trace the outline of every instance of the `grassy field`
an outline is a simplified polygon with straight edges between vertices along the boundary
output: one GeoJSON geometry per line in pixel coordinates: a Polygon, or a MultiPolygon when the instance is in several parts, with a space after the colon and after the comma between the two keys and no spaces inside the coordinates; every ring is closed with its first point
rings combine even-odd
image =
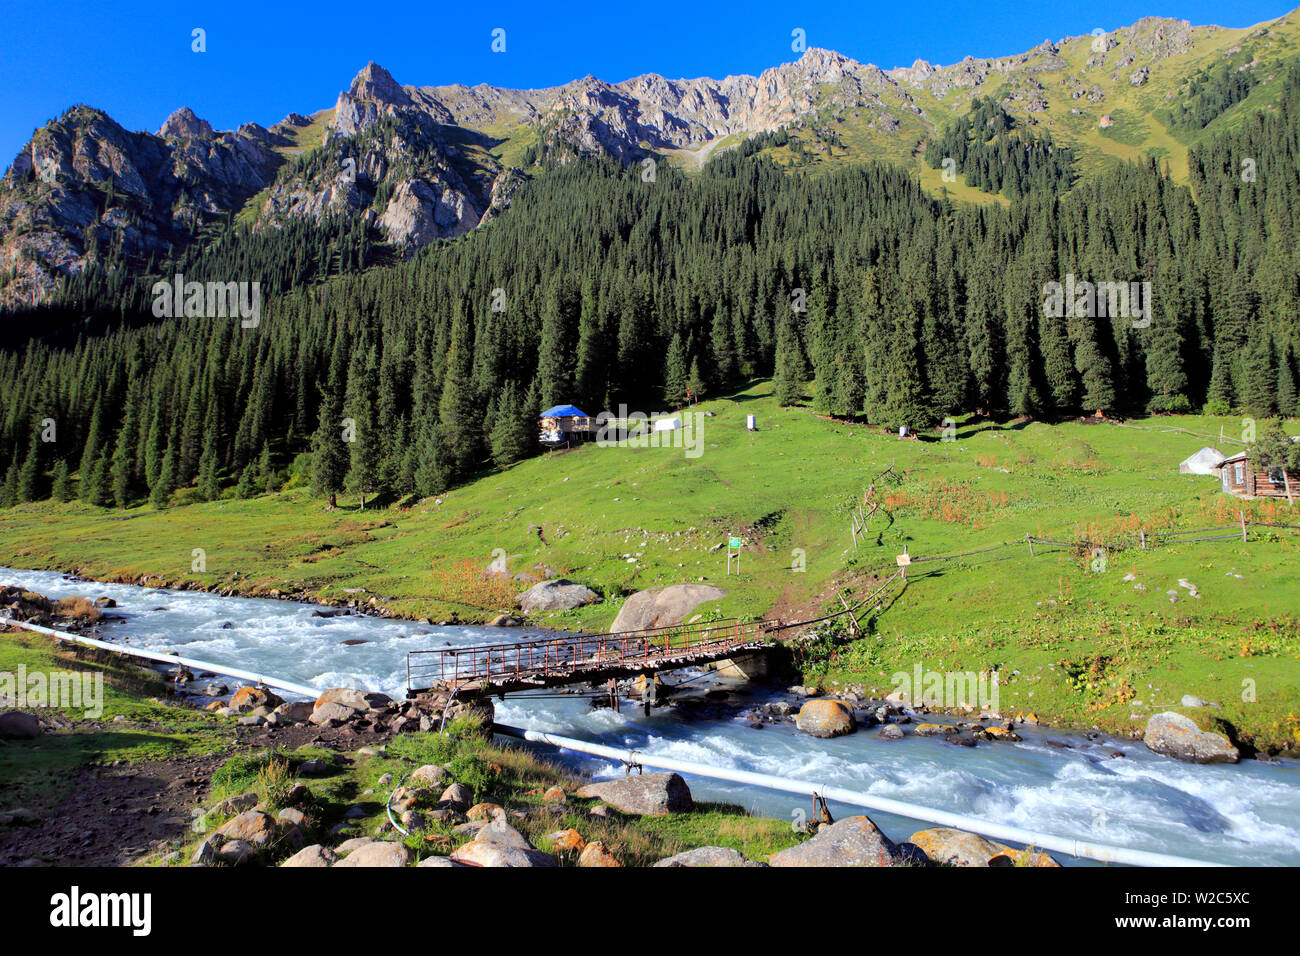
{"type": "MultiPolygon", "coordinates": [[[[839,606],[836,589],[861,594],[896,566],[895,555],[936,556],[1037,536],[1118,544],[1127,532],[1231,526],[1243,509],[1248,519],[1300,525],[1284,503],[1241,502],[1220,494],[1216,478],[1177,474],[1178,462],[1220,435],[1240,436],[1241,420],[1186,416],[1125,423],[959,423],[946,440],[902,440],[865,426],[823,419],[806,408],[777,408],[765,381],[703,404],[698,458],[679,448],[583,448],[532,459],[407,509],[359,510],[351,500],[333,512],[301,491],[155,510],[147,505],[121,512],[43,502],[0,512],[0,562],[14,567],[67,569],[95,579],[165,581],[171,585],[373,602],[405,617],[483,621],[510,608],[526,581],[492,581],[481,574],[495,553],[506,554],[511,574],[568,577],[590,585],[605,599],[580,610],[539,615],[534,622],[549,627],[606,629],[627,594],[657,585],[698,581],[718,584],[728,595],[699,613],[803,620],[839,606]],[[892,464],[897,480],[877,489],[881,507],[855,550],[848,517],[873,476],[892,464]],[[727,575],[725,540],[732,534],[745,538],[740,574],[727,575]],[[757,414],[759,431],[746,431],[745,415],[757,414]],[[194,571],[195,551],[201,549],[206,569],[194,571]]],[[[866,639],[802,661],[808,681],[890,690],[889,676],[919,663],[933,670],[999,670],[1003,711],[1033,713],[1046,722],[1127,731],[1191,693],[1217,703],[1247,743],[1283,749],[1300,737],[1300,562],[1300,536],[1252,527],[1251,540],[1190,542],[1092,555],[1085,549],[1011,547],[966,558],[914,565],[905,591],[878,617],[866,639]]]]}

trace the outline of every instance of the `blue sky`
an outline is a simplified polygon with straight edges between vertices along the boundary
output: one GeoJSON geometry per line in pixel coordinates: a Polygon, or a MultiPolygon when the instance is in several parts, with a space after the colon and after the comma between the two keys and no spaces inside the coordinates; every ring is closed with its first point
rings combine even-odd
{"type": "Polygon", "coordinates": [[[95,2],[3,0],[0,15],[0,62],[6,95],[0,98],[0,168],[7,166],[35,129],[77,102],[100,107],[129,129],[156,130],[171,111],[186,104],[221,130],[250,120],[270,125],[292,110],[307,113],[329,106],[360,68],[373,58],[404,84],[437,85],[456,82],[530,88],[556,85],[589,73],[612,82],[651,71],[675,78],[751,73],[793,58],[791,31],[803,28],[809,45],[827,47],[887,69],[921,58],[945,65],[964,57],[1014,54],[1042,41],[1130,24],[1146,14],[1239,28],[1285,14],[1288,0],[1238,2],[1230,7],[1201,0],[1126,0],[1082,6],[1036,2],[870,2],[847,0],[805,4],[760,0],[737,3],[657,3],[617,0],[596,4],[531,3],[351,2],[95,2]],[[506,52],[490,50],[492,30],[506,29],[506,52]],[[191,52],[194,28],[206,30],[206,53],[191,52]]]}

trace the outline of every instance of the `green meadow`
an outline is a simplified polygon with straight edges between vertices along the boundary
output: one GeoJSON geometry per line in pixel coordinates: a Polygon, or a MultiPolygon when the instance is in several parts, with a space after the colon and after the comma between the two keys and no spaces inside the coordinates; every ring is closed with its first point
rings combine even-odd
{"type": "Polygon", "coordinates": [[[996,551],[911,565],[905,590],[864,620],[865,636],[852,642],[822,641],[796,655],[807,682],[889,692],[891,674],[912,669],[998,671],[1003,713],[1033,714],[1046,723],[1128,732],[1190,693],[1221,706],[1204,713],[1230,721],[1245,744],[1287,750],[1300,738],[1299,537],[1283,529],[1250,527],[1250,540],[1183,541],[1142,550],[1128,536],[1143,531],[1239,528],[1240,511],[1250,521],[1300,525],[1285,502],[1242,502],[1221,494],[1216,478],[1178,474],[1178,462],[1223,435],[1241,438],[1242,419],[1187,415],[1116,423],[957,422],[947,432],[907,441],[868,426],[818,417],[806,407],[778,408],[764,380],[699,405],[698,447],[581,447],[528,460],[407,508],[365,509],[347,498],[332,512],[302,489],[156,510],[146,505],[122,511],[47,502],[0,511],[0,563],[15,567],[70,570],[98,580],[138,580],[255,595],[272,593],[379,605],[400,616],[479,623],[510,609],[529,578],[565,576],[595,588],[604,600],[579,610],[538,615],[531,623],[554,628],[607,629],[627,594],[662,584],[705,581],[728,591],[704,615],[810,620],[865,592],[897,568],[896,555],[928,558],[1013,543],[996,551]],[[889,467],[873,496],[878,508],[855,546],[849,520],[874,477],[889,467]],[[482,572],[501,553],[520,580],[489,580],[482,572]],[[739,573],[727,574],[726,540],[744,539],[739,573]],[[1025,534],[1077,544],[1028,550],[1025,534]],[[744,427],[748,414],[757,415],[757,432],[744,427]]]}

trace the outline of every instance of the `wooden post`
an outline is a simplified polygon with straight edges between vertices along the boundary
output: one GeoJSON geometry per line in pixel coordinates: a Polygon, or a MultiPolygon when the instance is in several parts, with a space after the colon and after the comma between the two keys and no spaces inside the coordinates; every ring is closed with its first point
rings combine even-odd
{"type": "Polygon", "coordinates": [[[1247,541],[1247,528],[1244,516],[1244,511],[1239,510],[1239,515],[1241,523],[1242,535],[1242,539],[1243,543],[1247,541]]]}
{"type": "Polygon", "coordinates": [[[1290,508],[1294,507],[1294,503],[1291,488],[1289,481],[1289,474],[1287,469],[1284,464],[1282,471],[1284,482],[1284,487],[1288,502],[1288,507],[1290,508]]]}
{"type": "Polygon", "coordinates": [[[1140,539],[1140,543],[1141,549],[1146,550],[1146,544],[1145,531],[1140,529],[1139,535],[1140,539]]]}
{"type": "Polygon", "coordinates": [[[848,627],[850,636],[855,638],[858,634],[858,627],[856,619],[853,615],[849,606],[842,594],[837,594],[837,596],[848,615],[848,627]]]}
{"type": "Polygon", "coordinates": [[[1034,557],[1034,553],[1032,537],[1028,532],[1025,537],[1028,545],[1031,558],[1034,557]]]}

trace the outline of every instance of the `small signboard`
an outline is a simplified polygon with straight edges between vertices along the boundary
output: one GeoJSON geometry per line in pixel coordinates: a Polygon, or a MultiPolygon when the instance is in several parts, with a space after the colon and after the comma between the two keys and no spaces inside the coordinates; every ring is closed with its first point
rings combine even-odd
{"type": "Polygon", "coordinates": [[[737,549],[741,547],[741,538],[732,536],[729,540],[729,547],[737,549]]]}
{"type": "Polygon", "coordinates": [[[911,557],[906,553],[904,553],[896,556],[897,566],[904,567],[909,565],[912,561],[911,557]]]}
{"type": "Polygon", "coordinates": [[[736,573],[739,573],[739,567],[740,551],[742,544],[741,538],[736,536],[731,536],[728,541],[727,562],[727,573],[729,576],[732,572],[732,563],[734,558],[736,573]]]}

